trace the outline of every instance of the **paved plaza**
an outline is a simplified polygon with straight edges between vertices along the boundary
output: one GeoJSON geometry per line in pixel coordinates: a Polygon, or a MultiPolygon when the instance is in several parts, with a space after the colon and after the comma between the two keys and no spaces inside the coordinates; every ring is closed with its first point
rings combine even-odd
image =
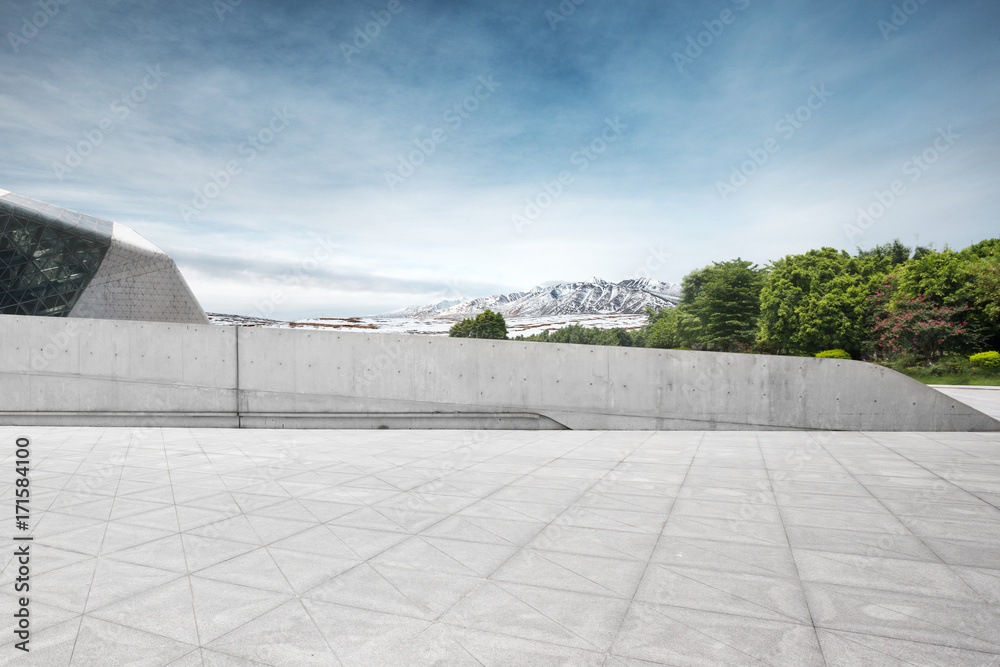
{"type": "Polygon", "coordinates": [[[1000,420],[1000,387],[976,386],[948,386],[934,385],[935,389],[970,406],[994,417],[1000,420]]]}
{"type": "Polygon", "coordinates": [[[0,591],[0,664],[63,665],[775,665],[1000,665],[1000,434],[747,432],[305,431],[0,427],[5,524],[0,591]],[[30,536],[30,655],[14,649],[15,534],[30,536]],[[26,435],[30,441],[30,534],[14,530],[15,438],[26,435]]]}

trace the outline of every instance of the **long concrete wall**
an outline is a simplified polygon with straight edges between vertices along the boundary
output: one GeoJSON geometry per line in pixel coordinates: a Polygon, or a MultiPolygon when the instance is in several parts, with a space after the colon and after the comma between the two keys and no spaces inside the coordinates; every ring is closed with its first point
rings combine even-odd
{"type": "Polygon", "coordinates": [[[262,427],[378,428],[776,429],[907,431],[1000,431],[999,421],[891,370],[860,362],[805,358],[441,338],[434,337],[133,322],[0,316],[0,424],[71,424],[262,427]]]}

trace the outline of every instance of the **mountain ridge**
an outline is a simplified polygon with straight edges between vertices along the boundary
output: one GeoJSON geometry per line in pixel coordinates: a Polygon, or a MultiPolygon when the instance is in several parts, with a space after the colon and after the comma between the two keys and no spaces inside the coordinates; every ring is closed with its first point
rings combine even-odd
{"type": "Polygon", "coordinates": [[[616,283],[594,277],[589,280],[534,287],[529,290],[463,300],[445,300],[423,306],[412,306],[380,314],[375,317],[429,317],[454,318],[475,315],[488,308],[507,317],[531,317],[551,315],[612,314],[644,314],[646,306],[656,309],[675,307],[680,300],[681,290],[680,285],[649,278],[626,279],[616,283]]]}

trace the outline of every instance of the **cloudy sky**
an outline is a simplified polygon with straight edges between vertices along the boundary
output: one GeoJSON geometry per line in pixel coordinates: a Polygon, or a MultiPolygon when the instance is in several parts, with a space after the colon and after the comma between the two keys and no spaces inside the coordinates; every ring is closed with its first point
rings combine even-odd
{"type": "Polygon", "coordinates": [[[646,275],[675,282],[699,266],[740,256],[760,263],[823,245],[852,250],[892,240],[957,248],[997,234],[1000,197],[1000,4],[993,0],[848,0],[837,2],[614,0],[346,0],[335,2],[266,2],[262,0],[195,0],[179,3],[82,0],[0,0],[0,188],[128,224],[174,257],[206,310],[284,317],[361,315],[443,299],[525,289],[542,282],[600,277],[613,280],[646,275]]]}

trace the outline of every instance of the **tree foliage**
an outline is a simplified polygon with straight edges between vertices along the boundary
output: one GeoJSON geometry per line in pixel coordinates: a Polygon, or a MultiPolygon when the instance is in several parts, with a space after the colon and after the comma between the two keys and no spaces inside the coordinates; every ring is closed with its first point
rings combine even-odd
{"type": "Polygon", "coordinates": [[[927,360],[1000,348],[1000,238],[984,240],[959,252],[920,246],[913,251],[898,240],[852,254],[827,247],[781,258],[764,269],[739,258],[694,270],[683,279],[681,303],[676,307],[657,310],[647,308],[648,326],[635,331],[589,329],[575,324],[557,331],[529,336],[524,340],[605,345],[802,354],[842,352],[853,358],[906,359],[915,357],[927,360]]]}
{"type": "Polygon", "coordinates": [[[545,331],[525,337],[517,337],[515,340],[560,343],[632,347],[637,345],[638,339],[641,338],[644,344],[646,332],[629,331],[619,328],[607,330],[583,326],[578,324],[573,324],[553,331],[545,331]]]}
{"type": "MultiPolygon", "coordinates": [[[[904,244],[897,238],[893,242],[874,247],[868,250],[864,250],[858,248],[856,256],[860,260],[876,264],[881,270],[886,271],[905,262],[910,259],[911,253],[911,249],[904,244]]],[[[919,249],[923,255],[930,250],[924,249],[919,249]]]]}
{"type": "Polygon", "coordinates": [[[452,326],[449,332],[449,337],[492,339],[507,339],[507,333],[506,324],[502,314],[487,309],[482,313],[478,314],[475,318],[466,318],[452,326]]]}
{"type": "Polygon", "coordinates": [[[951,340],[949,351],[968,354],[982,347],[995,347],[1000,341],[1000,258],[997,254],[1000,239],[991,239],[976,244],[960,252],[950,250],[932,251],[903,265],[891,275],[896,290],[890,301],[896,305],[916,299],[938,307],[962,310],[963,334],[951,340]]]}
{"type": "Polygon", "coordinates": [[[719,351],[740,351],[749,349],[755,340],[760,310],[760,295],[765,279],[765,272],[751,262],[738,258],[724,262],[717,262],[689,274],[682,282],[682,301],[672,314],[676,342],[688,347],[719,351]]]}
{"type": "Polygon", "coordinates": [[[874,344],[877,351],[888,358],[909,357],[930,360],[940,358],[943,353],[967,346],[969,336],[968,323],[962,319],[967,314],[968,306],[959,308],[940,305],[925,297],[910,297],[891,292],[891,286],[887,284],[884,290],[873,295],[872,300],[876,311],[874,332],[875,336],[874,344]]]}
{"type": "Polygon", "coordinates": [[[666,349],[680,347],[680,342],[677,336],[676,322],[677,316],[677,308],[661,311],[663,316],[652,319],[651,324],[648,326],[645,341],[645,347],[666,349]]]}
{"type": "Polygon", "coordinates": [[[871,311],[869,299],[873,277],[881,278],[880,268],[892,260],[882,256],[853,258],[847,253],[826,247],[799,255],[790,255],[773,263],[761,293],[761,312],[757,343],[771,351],[812,354],[827,349],[844,349],[856,358],[864,352],[870,333],[868,325],[871,311]]]}

